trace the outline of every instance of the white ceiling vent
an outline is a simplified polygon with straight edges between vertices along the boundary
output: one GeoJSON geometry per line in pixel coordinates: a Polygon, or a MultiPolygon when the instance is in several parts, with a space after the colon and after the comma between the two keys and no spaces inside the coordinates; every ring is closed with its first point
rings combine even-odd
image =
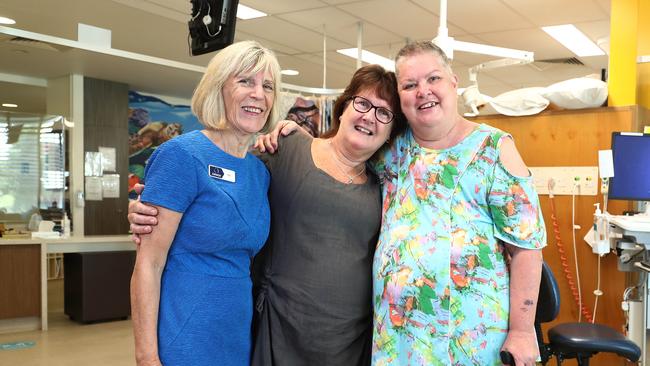
{"type": "Polygon", "coordinates": [[[56,45],[49,43],[22,37],[14,37],[4,41],[12,45],[28,47],[57,52],[62,52],[70,49],[70,47],[58,45],[56,45]]]}
{"type": "Polygon", "coordinates": [[[575,57],[568,57],[566,58],[547,59],[541,60],[536,60],[536,62],[541,62],[559,64],[567,64],[571,65],[584,66],[584,63],[577,58],[575,57]]]}

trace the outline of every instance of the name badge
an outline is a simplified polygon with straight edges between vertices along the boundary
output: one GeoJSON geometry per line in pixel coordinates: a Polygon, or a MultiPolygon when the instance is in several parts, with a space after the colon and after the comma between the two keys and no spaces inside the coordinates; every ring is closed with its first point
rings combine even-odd
{"type": "Polygon", "coordinates": [[[236,179],[236,176],[235,171],[228,169],[223,168],[212,165],[208,165],[209,171],[209,176],[218,179],[230,182],[235,183],[236,179]]]}

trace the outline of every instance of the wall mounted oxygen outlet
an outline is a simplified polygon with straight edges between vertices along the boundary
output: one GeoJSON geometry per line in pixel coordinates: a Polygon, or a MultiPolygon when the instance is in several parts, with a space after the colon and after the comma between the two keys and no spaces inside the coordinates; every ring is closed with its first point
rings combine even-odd
{"type": "Polygon", "coordinates": [[[594,196],[598,194],[599,179],[598,172],[598,167],[581,166],[583,167],[533,167],[529,168],[533,175],[533,179],[538,195],[549,195],[549,183],[552,188],[553,195],[589,195],[594,196]]]}

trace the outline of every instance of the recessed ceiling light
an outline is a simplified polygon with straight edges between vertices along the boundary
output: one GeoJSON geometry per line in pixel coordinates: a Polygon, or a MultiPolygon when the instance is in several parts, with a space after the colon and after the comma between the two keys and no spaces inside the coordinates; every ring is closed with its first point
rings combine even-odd
{"type": "MultiPolygon", "coordinates": [[[[395,71],[395,65],[394,61],[389,59],[366,50],[362,50],[361,56],[361,60],[369,64],[377,64],[390,71],[395,71]]],[[[336,52],[352,58],[357,59],[358,53],[357,48],[349,48],[347,49],[340,49],[336,52]]]]}
{"type": "Polygon", "coordinates": [[[9,103],[3,103],[2,105],[3,107],[12,108],[17,108],[18,106],[17,104],[9,103]]]}
{"type": "Polygon", "coordinates": [[[251,8],[241,4],[238,4],[237,12],[236,16],[240,19],[245,20],[257,18],[267,16],[267,14],[258,10],[251,8]]]}
{"type": "Polygon", "coordinates": [[[291,69],[284,69],[286,70],[282,70],[281,73],[282,75],[293,76],[299,75],[299,71],[291,69]]]}
{"type": "Polygon", "coordinates": [[[543,30],[579,57],[603,55],[606,53],[600,48],[583,33],[571,24],[565,24],[556,26],[542,27],[543,30]]]}
{"type": "Polygon", "coordinates": [[[12,25],[17,23],[16,22],[16,21],[10,18],[0,16],[0,24],[12,25]]]}

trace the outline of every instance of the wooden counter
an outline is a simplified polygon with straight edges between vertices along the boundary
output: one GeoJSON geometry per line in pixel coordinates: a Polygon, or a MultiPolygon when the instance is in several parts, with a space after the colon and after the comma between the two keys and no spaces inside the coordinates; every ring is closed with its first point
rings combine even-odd
{"type": "Polygon", "coordinates": [[[121,235],[119,236],[83,236],[58,239],[0,239],[0,333],[37,329],[48,330],[47,320],[48,316],[47,303],[47,274],[46,253],[72,253],[106,251],[116,251],[135,250],[135,246],[131,241],[129,236],[121,235]]]}

